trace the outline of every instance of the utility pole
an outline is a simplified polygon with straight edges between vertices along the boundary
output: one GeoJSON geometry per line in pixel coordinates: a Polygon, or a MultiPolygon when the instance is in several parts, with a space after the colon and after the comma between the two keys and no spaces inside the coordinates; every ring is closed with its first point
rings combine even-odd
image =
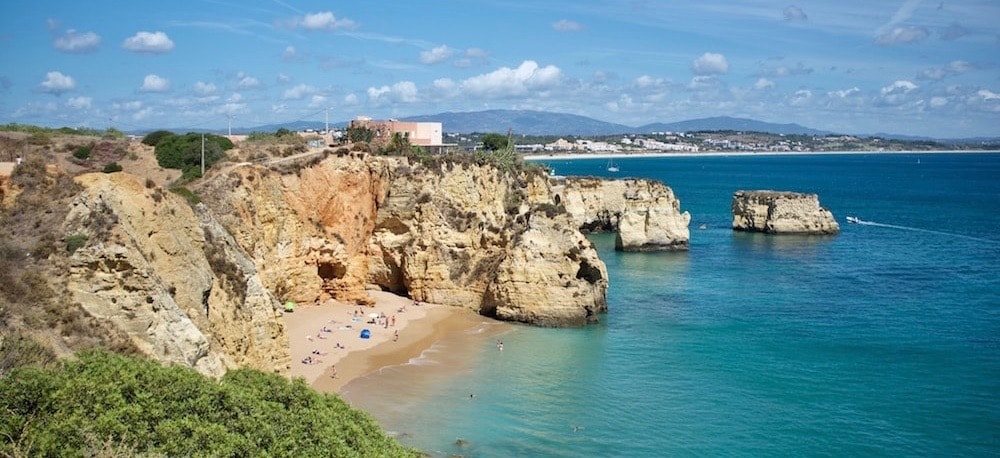
{"type": "Polygon", "coordinates": [[[203,132],[202,136],[201,155],[201,176],[204,177],[205,171],[205,137],[203,132]]]}
{"type": "Polygon", "coordinates": [[[232,120],[234,116],[231,114],[227,114],[228,122],[228,135],[231,139],[232,135],[232,120]]]}

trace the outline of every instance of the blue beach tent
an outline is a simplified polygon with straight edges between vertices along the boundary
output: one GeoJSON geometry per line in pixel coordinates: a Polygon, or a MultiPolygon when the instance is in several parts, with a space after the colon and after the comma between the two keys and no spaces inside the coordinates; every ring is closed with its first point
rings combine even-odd
{"type": "Polygon", "coordinates": [[[365,339],[369,339],[371,334],[370,330],[366,328],[367,329],[363,329],[360,334],[360,338],[365,339]]]}

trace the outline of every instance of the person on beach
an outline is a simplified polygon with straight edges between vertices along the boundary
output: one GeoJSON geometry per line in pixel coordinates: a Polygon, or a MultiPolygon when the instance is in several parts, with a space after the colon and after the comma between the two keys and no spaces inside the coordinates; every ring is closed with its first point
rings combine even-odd
{"type": "Polygon", "coordinates": [[[335,364],[333,366],[332,364],[330,368],[331,372],[331,378],[337,378],[337,373],[336,369],[335,364]]]}
{"type": "Polygon", "coordinates": [[[396,317],[395,315],[392,315],[391,320],[391,324],[394,328],[395,327],[396,317]]]}
{"type": "Polygon", "coordinates": [[[399,335],[399,334],[398,330],[395,330],[394,333],[394,337],[393,341],[395,342],[398,341],[399,335]]]}

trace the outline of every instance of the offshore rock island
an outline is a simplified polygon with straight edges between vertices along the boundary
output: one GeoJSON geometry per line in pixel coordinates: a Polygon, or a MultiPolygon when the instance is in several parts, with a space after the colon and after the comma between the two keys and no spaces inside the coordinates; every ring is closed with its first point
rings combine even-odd
{"type": "Polygon", "coordinates": [[[839,225],[830,211],[820,206],[818,195],[794,192],[765,190],[767,191],[735,191],[732,201],[733,231],[760,232],[774,234],[835,234],[839,232],[839,225]]]}

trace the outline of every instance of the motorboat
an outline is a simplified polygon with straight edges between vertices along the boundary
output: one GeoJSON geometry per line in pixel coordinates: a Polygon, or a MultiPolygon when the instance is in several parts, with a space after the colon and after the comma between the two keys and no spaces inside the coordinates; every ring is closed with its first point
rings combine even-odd
{"type": "Polygon", "coordinates": [[[852,216],[847,216],[845,220],[849,223],[858,224],[862,222],[860,218],[852,216]]]}

